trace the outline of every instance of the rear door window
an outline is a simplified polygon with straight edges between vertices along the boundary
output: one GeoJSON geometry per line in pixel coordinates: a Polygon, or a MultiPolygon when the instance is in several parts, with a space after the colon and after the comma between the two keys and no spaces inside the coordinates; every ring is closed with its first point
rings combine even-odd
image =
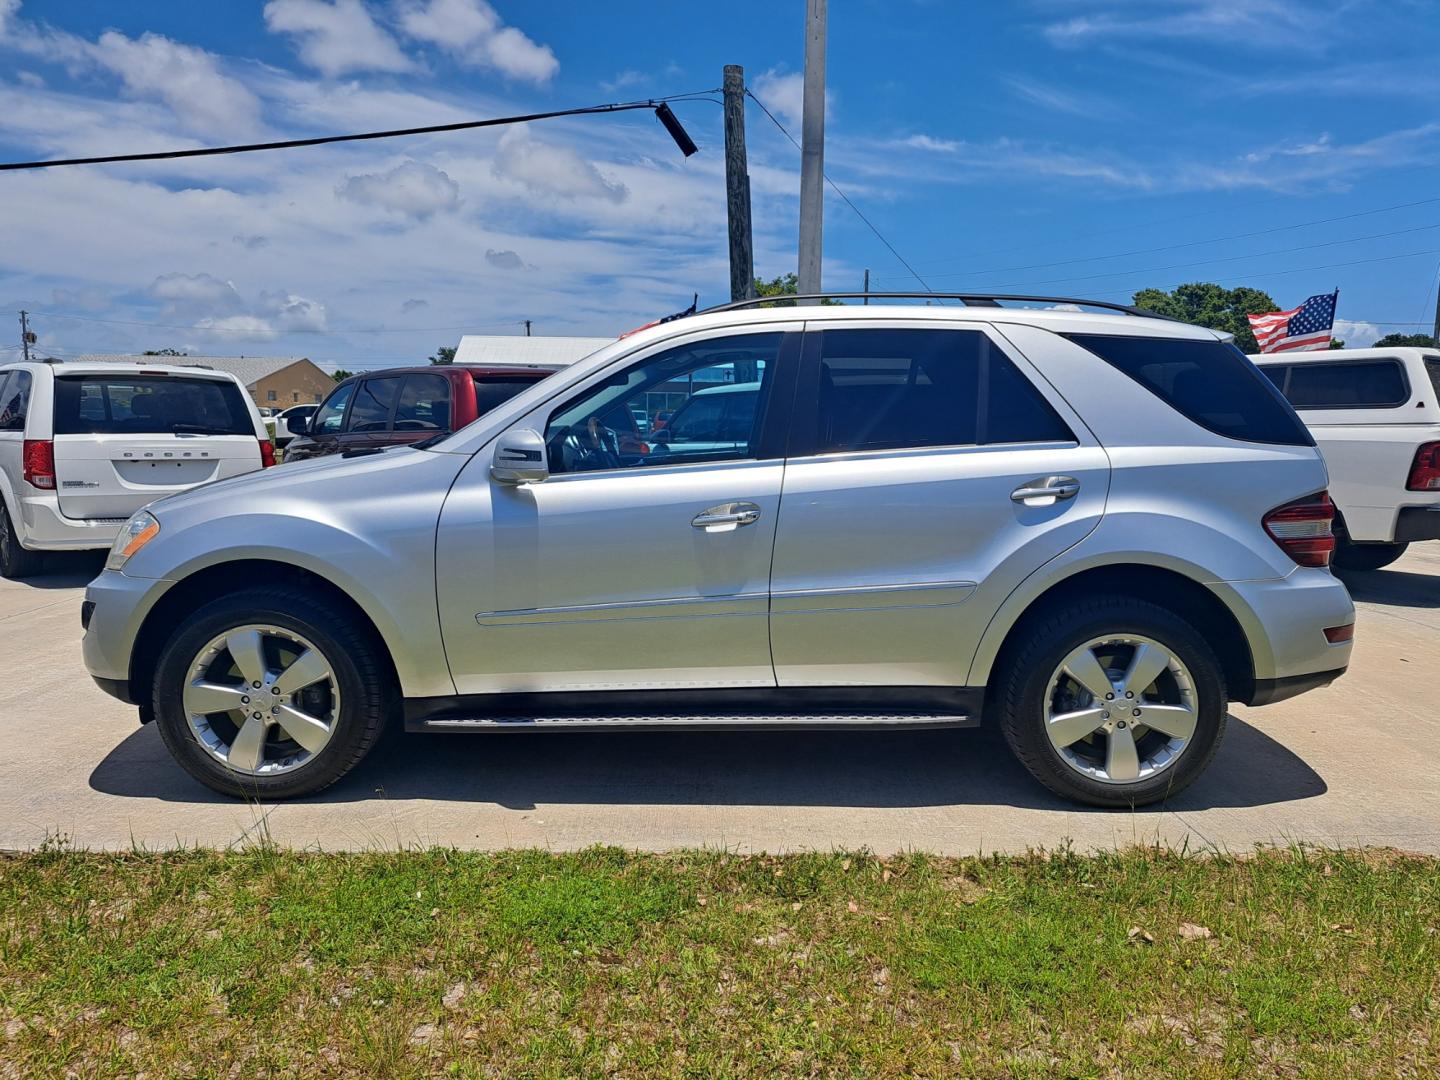
{"type": "Polygon", "coordinates": [[[1424,358],[1427,371],[1437,397],[1440,397],[1440,356],[1430,356],[1428,355],[1424,358]]]}
{"type": "Polygon", "coordinates": [[[176,376],[62,376],[55,379],[54,431],[56,435],[95,434],[144,434],[177,433],[255,436],[255,431],[242,389],[236,384],[225,380],[176,376]]]}
{"type": "Polygon", "coordinates": [[[397,375],[380,378],[364,379],[349,410],[350,416],[347,430],[352,433],[383,432],[389,428],[401,380],[397,375]]]}
{"type": "Polygon", "coordinates": [[[822,331],[818,399],[817,453],[1004,443],[1075,441],[1074,435],[1024,375],[980,331],[941,329],[866,329],[822,331]]]}
{"type": "Polygon", "coordinates": [[[412,374],[406,377],[396,410],[394,428],[398,432],[437,432],[450,429],[450,383],[445,377],[436,375],[412,374]]]}
{"type": "Polygon", "coordinates": [[[1286,365],[1275,371],[1266,371],[1271,379],[1296,409],[1389,408],[1397,408],[1409,402],[1410,387],[1400,362],[1391,358],[1366,361],[1319,361],[1286,365]]]}
{"type": "Polygon", "coordinates": [[[1196,424],[1216,434],[1236,440],[1272,444],[1314,446],[1312,437],[1281,393],[1234,344],[1221,341],[1092,334],[1064,334],[1067,338],[1109,363],[1196,424]]]}

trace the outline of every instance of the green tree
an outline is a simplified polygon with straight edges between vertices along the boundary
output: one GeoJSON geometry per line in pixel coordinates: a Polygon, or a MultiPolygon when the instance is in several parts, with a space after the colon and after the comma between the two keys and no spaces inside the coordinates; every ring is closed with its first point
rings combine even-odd
{"type": "Polygon", "coordinates": [[[1237,346],[1242,352],[1254,353],[1260,350],[1245,316],[1283,310],[1270,295],[1261,290],[1247,287],[1228,289],[1213,283],[1191,283],[1179,286],[1171,292],[1153,288],[1142,290],[1134,294],[1133,304],[1142,309],[1233,334],[1237,346]]]}
{"type": "Polygon", "coordinates": [[[352,376],[354,373],[345,369],[341,368],[334,371],[331,375],[332,379],[338,383],[352,376]]]}
{"type": "MultiPolygon", "coordinates": [[[[777,276],[769,281],[756,277],[754,283],[756,297],[771,297],[792,296],[798,294],[798,274],[793,273],[777,276]]],[[[826,306],[842,304],[839,300],[824,299],[820,303],[826,306]]],[[[776,304],[763,306],[794,306],[793,302],[781,302],[776,304]]]]}
{"type": "Polygon", "coordinates": [[[1418,347],[1436,347],[1437,341],[1432,335],[1391,333],[1377,340],[1372,347],[1401,347],[1405,346],[1418,347]]]}
{"type": "Polygon", "coordinates": [[[171,357],[179,357],[188,356],[187,352],[168,347],[157,350],[146,350],[142,355],[150,356],[171,357]]]}
{"type": "Polygon", "coordinates": [[[428,358],[431,365],[444,365],[453,364],[457,350],[453,347],[448,347],[442,346],[437,348],[436,353],[428,358]]]}

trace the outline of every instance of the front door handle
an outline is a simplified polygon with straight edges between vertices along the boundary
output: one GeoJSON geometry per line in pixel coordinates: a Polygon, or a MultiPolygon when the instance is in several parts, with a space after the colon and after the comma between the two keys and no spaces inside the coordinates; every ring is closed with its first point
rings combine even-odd
{"type": "Polygon", "coordinates": [[[1028,506],[1040,507],[1053,505],[1059,501],[1072,498],[1079,492],[1080,484],[1074,477],[1053,475],[1030,480],[1010,493],[1012,501],[1023,503],[1028,506]]]}
{"type": "Polygon", "coordinates": [[[733,531],[742,526],[753,524],[761,515],[761,508],[753,502],[738,501],[721,504],[702,511],[691,520],[692,526],[712,533],[733,531]]]}

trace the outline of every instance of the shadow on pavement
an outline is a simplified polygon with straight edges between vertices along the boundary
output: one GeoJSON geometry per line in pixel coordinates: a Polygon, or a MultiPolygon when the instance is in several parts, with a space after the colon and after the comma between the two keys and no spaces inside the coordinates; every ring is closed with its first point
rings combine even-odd
{"type": "MultiPolygon", "coordinates": [[[[380,799],[479,802],[528,811],[538,804],[914,807],[987,804],[1078,812],[1087,810],[1052,795],[1024,771],[996,732],[985,730],[895,733],[583,732],[397,736],[373,752],[355,771],[309,802],[330,804],[380,799]]],[[[1204,775],[1167,806],[1175,811],[1268,805],[1322,795],[1328,786],[1302,759],[1264,733],[1232,716],[1224,743],[1204,775]]],[[[152,724],[135,731],[109,753],[90,775],[91,788],[110,795],[191,803],[231,802],[201,786],[172,761],[152,724]]]]}
{"type": "Polygon", "coordinates": [[[42,572],[32,577],[8,583],[11,587],[31,588],[44,590],[81,588],[87,585],[102,571],[107,553],[103,551],[87,551],[77,552],[51,552],[46,554],[42,572]]]}
{"type": "Polygon", "coordinates": [[[1355,571],[1337,570],[1336,575],[1345,583],[1354,600],[1405,607],[1430,608],[1440,607],[1440,575],[1436,575],[1397,570],[1382,569],[1373,571],[1355,571]]]}

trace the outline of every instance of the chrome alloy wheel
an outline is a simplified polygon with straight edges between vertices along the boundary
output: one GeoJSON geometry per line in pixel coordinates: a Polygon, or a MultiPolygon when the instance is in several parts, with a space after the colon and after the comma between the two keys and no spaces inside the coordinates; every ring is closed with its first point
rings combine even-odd
{"type": "Polygon", "coordinates": [[[1196,730],[1198,711],[1194,681],[1185,665],[1166,647],[1153,639],[1132,635],[1114,635],[1093,639],[1070,653],[1051,677],[1045,697],[1045,729],[1052,746],[1071,769],[1096,782],[1121,785],[1148,779],[1174,765],[1188,747],[1196,730]]]}
{"type": "Polygon", "coordinates": [[[271,626],[244,625],[216,637],[199,652],[190,666],[181,701],[191,730],[206,751],[233,772],[249,775],[278,775],[305,765],[330,742],[340,710],[340,692],[331,663],[315,646],[294,632],[271,626]]]}

